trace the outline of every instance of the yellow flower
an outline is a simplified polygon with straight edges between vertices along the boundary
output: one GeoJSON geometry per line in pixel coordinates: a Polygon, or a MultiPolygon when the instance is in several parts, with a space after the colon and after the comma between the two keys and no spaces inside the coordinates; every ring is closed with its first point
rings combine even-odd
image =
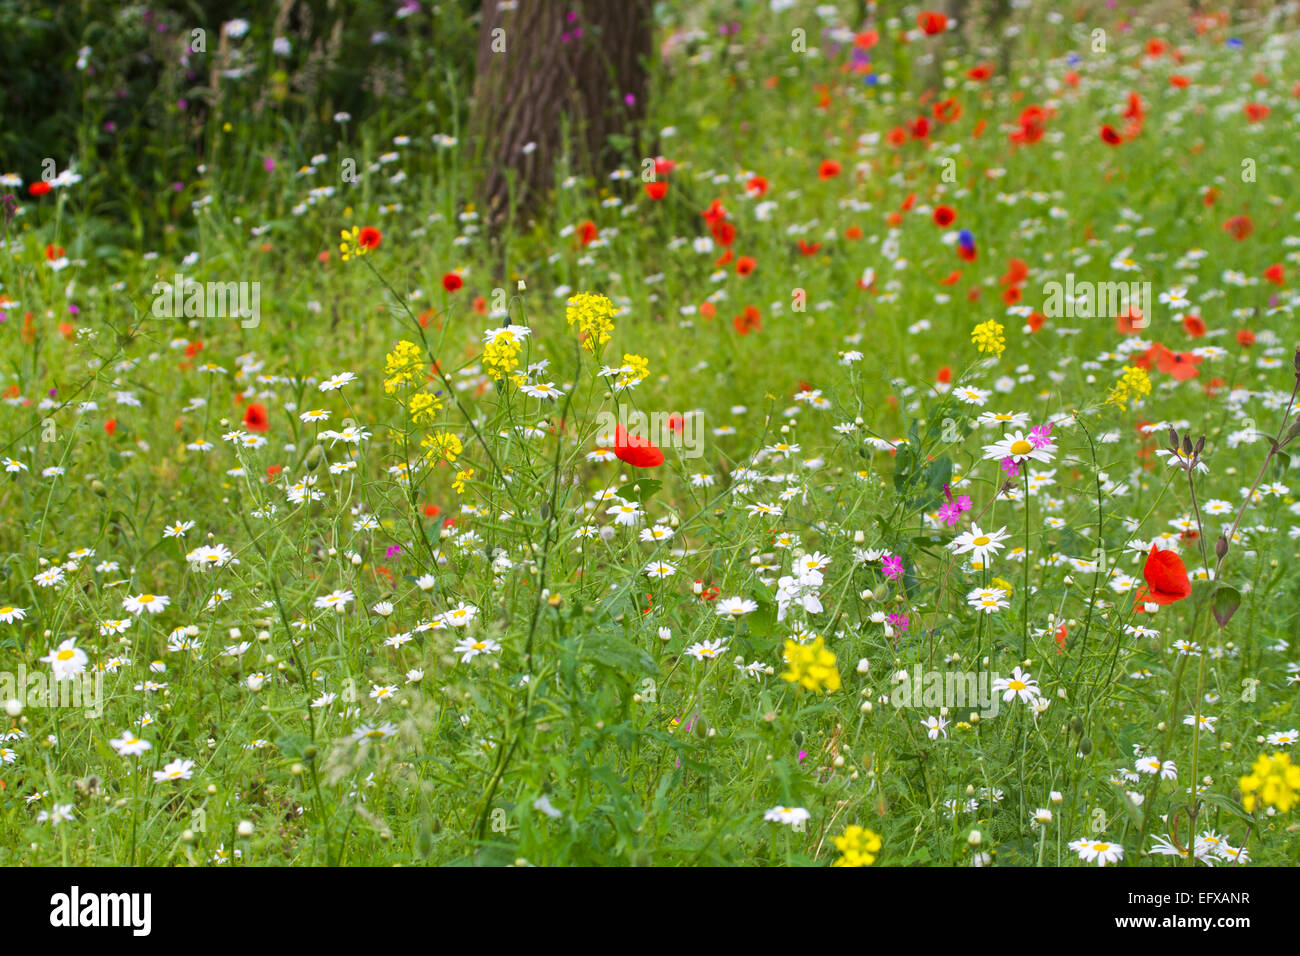
{"type": "Polygon", "coordinates": [[[597,347],[607,342],[614,327],[612,320],[618,313],[617,307],[604,295],[581,292],[567,299],[566,318],[569,325],[577,323],[581,334],[585,337],[585,347],[593,353],[597,352],[597,347]]]}
{"type": "Polygon", "coordinates": [[[882,844],[881,836],[858,825],[849,825],[842,835],[832,838],[836,848],[843,854],[833,865],[839,867],[854,867],[869,866],[874,862],[882,844]]]}
{"type": "MultiPolygon", "coordinates": [[[[505,327],[489,329],[485,331],[484,362],[491,377],[498,380],[518,367],[520,354],[522,349],[522,340],[528,333],[527,327],[510,325],[505,327]]],[[[515,376],[511,376],[512,380],[518,381],[515,376]]]]}
{"type": "Polygon", "coordinates": [[[426,457],[433,461],[445,461],[449,463],[454,463],[457,457],[463,450],[463,444],[458,436],[450,432],[443,431],[427,435],[421,442],[421,446],[428,449],[426,457]]]}
{"type": "Polygon", "coordinates": [[[341,230],[341,241],[339,246],[342,261],[347,261],[351,258],[365,255],[369,248],[360,241],[361,227],[354,226],[351,230],[341,230]]]}
{"type": "Polygon", "coordinates": [[[443,408],[443,404],[439,396],[426,392],[420,392],[411,397],[408,408],[413,423],[418,424],[425,421],[432,421],[437,413],[443,408]]]}
{"type": "Polygon", "coordinates": [[[1300,799],[1300,765],[1293,764],[1290,755],[1285,753],[1276,753],[1271,756],[1259,755],[1253,765],[1251,774],[1241,777],[1239,783],[1243,795],[1242,804],[1249,813],[1259,804],[1275,808],[1284,813],[1288,812],[1300,799]]]}
{"type": "Polygon", "coordinates": [[[1148,372],[1140,367],[1125,366],[1123,374],[1113,387],[1107,399],[1106,404],[1117,404],[1123,411],[1127,406],[1127,402],[1137,397],[1149,395],[1153,389],[1148,372]]]}
{"type": "Polygon", "coordinates": [[[993,319],[973,327],[971,339],[981,353],[990,352],[1000,357],[1006,347],[1004,332],[1004,326],[993,319]]]}
{"type": "Polygon", "coordinates": [[[458,472],[452,484],[453,489],[458,493],[464,494],[467,482],[473,479],[476,470],[472,468],[468,468],[458,472]]]}
{"type": "Polygon", "coordinates": [[[617,381],[617,388],[626,388],[643,380],[649,375],[649,367],[648,360],[643,356],[629,353],[625,353],[623,357],[623,365],[626,370],[617,381]]]}
{"type": "Polygon", "coordinates": [[[400,340],[392,351],[386,355],[385,377],[385,391],[390,394],[408,385],[421,383],[423,379],[424,361],[419,346],[407,340],[400,340]]]}
{"type": "Polygon", "coordinates": [[[836,656],[824,647],[824,638],[820,637],[810,643],[802,645],[790,639],[785,642],[784,659],[788,669],[782,674],[782,678],[816,693],[837,691],[841,685],[840,675],[836,667],[836,656]]]}

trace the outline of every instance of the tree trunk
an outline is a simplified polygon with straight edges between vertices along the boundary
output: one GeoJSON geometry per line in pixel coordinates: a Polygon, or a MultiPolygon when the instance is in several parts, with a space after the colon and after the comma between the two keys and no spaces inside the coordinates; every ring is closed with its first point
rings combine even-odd
{"type": "Polygon", "coordinates": [[[513,9],[503,9],[499,0],[484,0],[470,129],[482,170],[479,191],[486,223],[497,227],[513,215],[523,217],[537,210],[552,185],[556,162],[565,154],[577,172],[600,174],[639,158],[633,148],[644,112],[652,34],[652,0],[518,0],[513,9]]]}

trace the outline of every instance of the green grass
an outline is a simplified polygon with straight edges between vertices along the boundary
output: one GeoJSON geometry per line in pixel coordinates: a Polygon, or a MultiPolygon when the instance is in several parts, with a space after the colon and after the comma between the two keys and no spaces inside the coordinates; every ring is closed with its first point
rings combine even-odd
{"type": "Polygon", "coordinates": [[[1261,754],[1293,753],[1296,727],[1297,504],[1291,460],[1295,386],[1294,34],[1121,25],[1108,13],[1109,53],[1091,53],[1090,29],[1023,10],[1010,75],[966,78],[983,56],[949,36],[897,40],[902,27],[880,23],[870,86],[822,30],[846,24],[800,7],[710,12],[703,33],[656,66],[650,112],[663,156],[676,163],[663,201],[646,198],[637,156],[620,179],[592,181],[572,157],[537,223],[495,231],[472,213],[472,163],[456,120],[393,107],[366,119],[318,163],[264,119],[211,115],[203,173],[181,169],[193,223],[143,193],[106,211],[89,179],[22,202],[0,256],[3,496],[0,500],[0,603],[26,615],[0,626],[0,672],[51,675],[50,653],[70,639],[102,676],[102,708],[50,707],[25,693],[0,750],[0,865],[829,864],[850,824],[880,835],[875,865],[1082,865],[1072,840],[1122,845],[1124,866],[1196,863],[1150,852],[1159,840],[1243,848],[1253,864],[1300,861],[1287,800],[1245,808],[1241,781],[1261,754]],[[1183,287],[1187,306],[1153,301],[1149,327],[1121,336],[1113,314],[1025,323],[1069,273],[1077,283],[1148,281],[1154,296],[1183,287]],[[701,417],[700,457],[667,444],[658,468],[591,459],[618,404],[701,417]],[[898,671],[1008,677],[1029,671],[1046,706],[941,701],[895,705],[898,671]],[[155,317],[154,285],[179,273],[202,282],[259,282],[259,320],[155,317]],[[1190,596],[1145,615],[1133,607],[1153,538],[1179,555],[1192,577],[1190,596]],[[483,336],[507,322],[529,327],[514,363],[564,392],[552,403],[486,373],[483,336]],[[1051,423],[1050,455],[1025,505],[1025,472],[1010,478],[985,451],[1005,434],[1051,423]],[[1114,402],[1116,381],[1156,342],[1201,361],[1186,381],[1153,364],[1149,393],[1114,402]],[[606,296],[621,309],[594,355],[566,320],[566,299],[579,292],[606,296]],[[722,200],[752,274],[697,248],[714,198],[722,200]],[[896,147],[887,136],[931,108],[917,100],[932,72],[962,112],[896,147]],[[815,553],[822,566],[817,605],[780,607],[781,582],[815,553]],[[799,687],[782,657],[821,638],[836,666],[799,687]],[[985,568],[947,546],[974,523],[1007,536],[985,568]],[[1206,442],[1196,480],[1160,456],[1169,428],[1206,442]],[[1016,146],[1007,135],[1031,103],[1052,107],[1041,142],[1016,146]],[[1130,90],[1145,104],[1141,131],[1115,148],[1100,140],[1102,123],[1122,129],[1130,90]],[[342,262],[339,231],[370,224],[384,233],[379,247],[342,262]],[[643,356],[649,375],[622,392],[598,371],[643,356]],[[980,352],[971,330],[992,319],[1004,326],[1005,352],[980,352]],[[411,381],[386,390],[400,341],[415,347],[411,381]],[[946,489],[972,503],[952,527],[937,518],[946,489]],[[220,545],[236,560],[200,571],[186,555],[220,545]],[[1027,265],[1018,307],[1003,300],[1012,259],[1027,265]],[[143,594],[168,596],[162,612],[133,614],[122,602],[143,594]],[[639,526],[616,525],[612,496],[641,505],[639,526]],[[967,595],[996,586],[1002,608],[980,614],[967,595]],[[1155,35],[1181,50],[1184,62],[1142,52],[1155,35]],[[1175,780],[1133,769],[1148,757],[1175,764],[1175,780]],[[803,825],[764,820],[774,807],[807,809],[803,825]],[[477,610],[467,625],[431,626],[463,603],[477,610]],[[1023,413],[1024,426],[978,423],[981,412],[1023,413]],[[124,732],[151,743],[140,756],[116,752],[124,732]],[[193,761],[184,780],[154,780],[174,760],[193,761]],[[265,434],[243,427],[251,403],[266,410],[265,434]],[[1238,241],[1223,224],[1249,214],[1254,232],[1238,241]],[[974,234],[976,261],[957,256],[959,229],[974,234]],[[732,597],[756,606],[736,618],[715,613],[732,597]],[[454,464],[425,450],[455,434],[454,464]],[[1199,314],[1209,331],[1192,338],[1180,315],[1199,314]],[[340,612],[316,602],[339,590],[352,595],[340,612]],[[413,422],[417,393],[442,406],[413,422]],[[958,212],[949,229],[931,221],[941,203],[958,212]],[[790,51],[795,26],[820,54],[790,51]],[[337,176],[346,157],[358,158],[358,183],[337,176]],[[745,307],[756,309],[762,326],[740,334],[745,307]],[[959,388],[986,390],[982,406],[959,400],[959,388]],[[1246,118],[1249,101],[1272,107],[1262,122],[1246,118]],[[320,384],[345,371],[356,379],[328,392],[320,384]],[[1222,561],[1214,542],[1236,527],[1222,561]],[[465,639],[487,651],[463,661],[465,639]]]}

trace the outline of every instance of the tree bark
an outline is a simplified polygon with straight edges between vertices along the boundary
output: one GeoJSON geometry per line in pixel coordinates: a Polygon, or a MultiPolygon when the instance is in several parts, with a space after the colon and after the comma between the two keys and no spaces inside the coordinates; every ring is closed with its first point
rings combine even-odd
{"type": "Polygon", "coordinates": [[[485,0],[480,25],[476,78],[469,129],[480,163],[479,194],[486,222],[496,227],[512,216],[525,217],[539,209],[552,185],[556,162],[565,155],[577,172],[604,174],[621,162],[635,160],[639,121],[644,117],[648,63],[652,40],[652,0],[518,0],[514,7],[503,9],[499,0],[485,0]]]}

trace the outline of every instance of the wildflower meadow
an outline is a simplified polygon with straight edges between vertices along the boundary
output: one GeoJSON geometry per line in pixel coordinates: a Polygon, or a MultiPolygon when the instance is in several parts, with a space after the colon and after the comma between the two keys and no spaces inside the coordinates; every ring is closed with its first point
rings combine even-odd
{"type": "MultiPolygon", "coordinates": [[[[595,149],[569,111],[542,137],[490,120],[505,147],[484,152],[485,65],[547,47],[580,64],[622,42],[594,5],[538,0],[325,4],[15,4],[0,140],[0,865],[37,867],[650,866],[1241,868],[1300,864],[1300,322],[1300,204],[1300,4],[1138,3],[646,2],[644,85],[595,84],[622,124],[595,149]]],[[[570,101],[544,92],[509,115],[570,101]]],[[[512,79],[498,96],[533,95],[512,79]]]]}

